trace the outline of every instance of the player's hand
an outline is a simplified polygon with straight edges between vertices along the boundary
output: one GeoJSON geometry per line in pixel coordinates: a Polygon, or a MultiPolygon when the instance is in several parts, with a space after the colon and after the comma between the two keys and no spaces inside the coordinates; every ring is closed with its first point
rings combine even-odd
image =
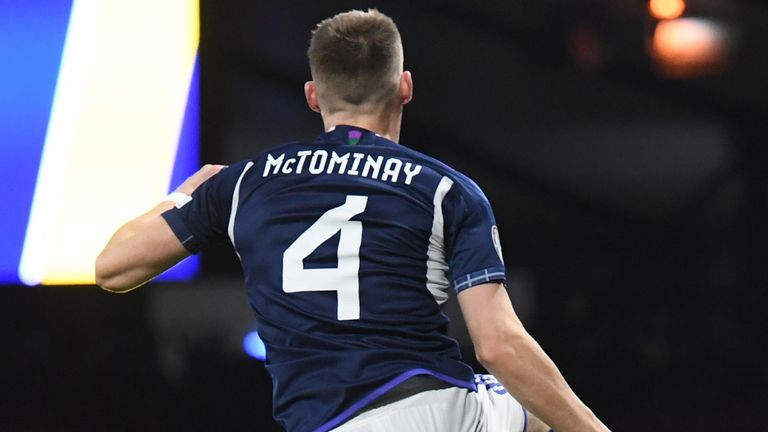
{"type": "Polygon", "coordinates": [[[206,164],[194,174],[185,180],[175,191],[190,195],[204,182],[211,177],[215,175],[224,168],[227,166],[225,165],[220,165],[206,164]]]}

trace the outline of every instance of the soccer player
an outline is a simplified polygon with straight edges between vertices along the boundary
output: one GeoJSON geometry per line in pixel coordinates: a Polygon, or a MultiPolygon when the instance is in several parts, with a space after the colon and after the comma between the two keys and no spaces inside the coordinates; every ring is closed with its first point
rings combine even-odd
{"type": "Polygon", "coordinates": [[[325,130],[314,142],[286,144],[230,166],[206,165],[152,210],[119,228],[96,261],[96,280],[105,290],[121,292],[136,288],[189,255],[216,241],[231,241],[242,265],[249,298],[268,352],[266,366],[273,379],[274,418],[289,431],[543,431],[549,430],[540,419],[560,432],[608,430],[575,395],[552,362],[519,322],[504,286],[505,272],[494,215],[482,191],[468,178],[439,161],[398,144],[403,107],[413,96],[412,74],[403,70],[403,53],[399,32],[391,19],[375,10],[346,12],[322,21],[313,32],[308,53],[313,81],[304,84],[308,107],[321,114],[325,130]],[[476,375],[461,361],[457,343],[446,335],[448,319],[440,312],[449,288],[455,290],[480,362],[495,375],[476,375]]]}

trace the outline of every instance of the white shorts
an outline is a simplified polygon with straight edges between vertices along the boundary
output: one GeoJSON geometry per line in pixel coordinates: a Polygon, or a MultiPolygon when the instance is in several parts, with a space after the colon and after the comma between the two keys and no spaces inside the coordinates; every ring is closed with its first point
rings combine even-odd
{"type": "Polygon", "coordinates": [[[337,432],[355,432],[359,431],[382,432],[521,432],[525,431],[527,420],[527,413],[520,403],[509,394],[492,375],[476,375],[477,392],[457,387],[426,391],[378,408],[363,413],[332,431],[337,432]]]}

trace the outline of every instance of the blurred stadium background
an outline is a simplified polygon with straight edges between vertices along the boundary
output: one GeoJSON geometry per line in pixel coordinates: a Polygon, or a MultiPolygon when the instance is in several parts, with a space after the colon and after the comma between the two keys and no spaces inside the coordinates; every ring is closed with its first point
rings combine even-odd
{"type": "MultiPolygon", "coordinates": [[[[438,157],[477,179],[493,203],[500,226],[513,299],[528,328],[557,363],[578,394],[616,431],[760,430],[768,419],[762,404],[766,383],[766,318],[763,292],[768,285],[768,26],[768,5],[758,0],[646,0],[390,1],[199,1],[199,49],[178,76],[189,90],[174,133],[199,142],[202,162],[230,163],[287,140],[312,138],[321,131],[320,118],[305,108],[301,85],[310,77],[305,55],[311,27],[322,18],[353,8],[376,7],[396,19],[404,39],[407,67],[414,73],[416,97],[406,110],[401,142],[438,157]],[[199,107],[194,96],[198,89],[193,64],[199,64],[199,107]]],[[[271,419],[271,383],[260,362],[246,354],[242,340],[254,329],[234,255],[224,246],[201,257],[200,268],[123,296],[107,295],[91,285],[26,287],[21,282],[47,281],[45,271],[33,266],[31,277],[22,277],[19,246],[2,259],[14,272],[0,288],[0,431],[176,430],[279,430],[271,419]]],[[[0,140],[3,232],[6,248],[23,244],[35,180],[19,180],[17,153],[33,144],[11,128],[29,119],[16,106],[42,87],[27,84],[31,72],[46,67],[51,95],[58,67],[20,62],[28,45],[47,43],[34,26],[12,32],[23,14],[42,29],[58,25],[62,41],[70,7],[111,1],[0,1],[0,140]],[[60,10],[54,23],[45,11],[60,10]],[[12,194],[26,187],[24,200],[12,194]]],[[[158,17],[157,3],[142,2],[143,11],[120,21],[130,38],[153,46],[143,17],[158,17]]],[[[169,157],[155,194],[138,194],[156,200],[191,167],[169,157]]],[[[467,360],[474,360],[455,302],[447,308],[467,360]]],[[[99,221],[103,213],[98,206],[78,212],[82,221],[99,221]]],[[[163,68],[151,62],[138,67],[158,75],[163,68]]],[[[103,185],[130,174],[121,172],[108,179],[89,179],[103,185]]],[[[48,114],[36,128],[40,148],[48,114]]],[[[133,170],[144,177],[151,168],[139,163],[133,170]]],[[[185,151],[179,139],[180,151],[198,158],[194,145],[185,151]]]]}

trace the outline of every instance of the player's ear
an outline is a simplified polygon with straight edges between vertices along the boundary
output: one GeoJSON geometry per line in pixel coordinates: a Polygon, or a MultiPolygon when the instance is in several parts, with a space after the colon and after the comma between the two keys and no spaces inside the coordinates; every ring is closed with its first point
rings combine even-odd
{"type": "Polygon", "coordinates": [[[307,81],[304,86],[304,91],[306,100],[308,105],[312,111],[319,113],[321,112],[317,97],[317,89],[316,84],[312,81],[307,81]]]}
{"type": "Polygon", "coordinates": [[[408,103],[412,100],[413,96],[413,84],[412,75],[410,71],[404,71],[401,76],[400,81],[400,95],[403,106],[408,103]]]}

